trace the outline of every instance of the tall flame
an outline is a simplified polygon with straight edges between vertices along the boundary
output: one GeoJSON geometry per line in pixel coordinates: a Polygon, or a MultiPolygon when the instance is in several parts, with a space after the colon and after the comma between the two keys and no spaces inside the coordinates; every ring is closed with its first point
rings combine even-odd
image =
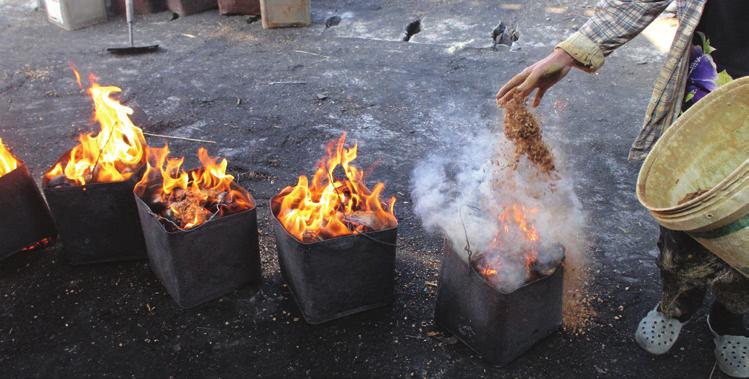
{"type": "MultiPolygon", "coordinates": [[[[79,144],[62,157],[45,175],[45,183],[62,179],[73,185],[85,185],[91,183],[102,183],[119,182],[127,180],[140,169],[145,160],[145,139],[141,129],[135,126],[130,118],[133,113],[131,108],[121,104],[113,95],[121,92],[120,88],[112,86],[99,86],[94,75],[90,75],[89,80],[91,84],[87,91],[94,104],[94,120],[101,126],[98,135],[91,132],[79,135],[78,140],[79,144]]],[[[79,78],[78,72],[74,70],[75,76],[79,78]]]]}
{"type": "Polygon", "coordinates": [[[18,167],[18,162],[11,152],[6,148],[1,139],[0,140],[0,177],[14,170],[18,167]]]}
{"type": "Polygon", "coordinates": [[[351,163],[357,158],[358,144],[350,148],[345,147],[346,132],[336,141],[330,142],[327,147],[327,154],[320,162],[310,184],[307,176],[299,176],[297,186],[284,188],[272,201],[273,212],[288,232],[301,241],[315,241],[369,231],[386,229],[397,226],[397,220],[394,214],[395,196],[385,203],[379,199],[384,189],[384,183],[376,183],[371,191],[364,182],[365,173],[351,163]]]}
{"type": "Polygon", "coordinates": [[[254,203],[249,194],[238,186],[234,185],[234,176],[226,173],[228,162],[224,159],[219,162],[217,158],[210,157],[205,148],[200,148],[197,155],[203,167],[188,172],[183,169],[184,158],[169,158],[169,149],[166,145],[162,148],[149,147],[147,151],[148,163],[144,176],[135,187],[135,193],[148,202],[152,209],[171,222],[179,229],[186,230],[194,228],[217,216],[222,216],[242,211],[253,207],[254,203]]]}

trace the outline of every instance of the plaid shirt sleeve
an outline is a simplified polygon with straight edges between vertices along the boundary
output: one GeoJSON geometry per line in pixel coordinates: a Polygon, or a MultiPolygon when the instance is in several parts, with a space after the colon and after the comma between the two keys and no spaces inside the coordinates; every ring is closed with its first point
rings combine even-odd
{"type": "Polygon", "coordinates": [[[591,71],[595,71],[603,65],[604,57],[608,56],[611,52],[635,37],[666,9],[671,0],[601,0],[597,5],[593,16],[579,30],[557,46],[566,52],[591,71]]]}

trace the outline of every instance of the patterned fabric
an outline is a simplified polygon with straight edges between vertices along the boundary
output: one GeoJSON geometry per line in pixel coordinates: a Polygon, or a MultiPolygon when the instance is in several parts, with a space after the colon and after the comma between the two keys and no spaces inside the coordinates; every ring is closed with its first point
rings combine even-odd
{"type": "Polygon", "coordinates": [[[671,318],[676,318],[683,322],[692,317],[701,306],[708,288],[712,288],[717,302],[730,312],[737,315],[741,315],[749,312],[749,280],[705,248],[684,232],[679,232],[661,228],[661,233],[658,243],[660,254],[658,260],[658,265],[661,271],[662,292],[661,305],[661,312],[671,318]]]}
{"type": "MultiPolygon", "coordinates": [[[[674,122],[681,110],[688,70],[689,52],[694,32],[699,23],[706,0],[675,0],[677,4],[677,16],[679,23],[673,43],[664,65],[656,81],[651,99],[648,106],[642,130],[632,146],[629,155],[629,159],[637,160],[644,159],[664,130],[674,122]]],[[[672,0],[601,0],[596,7],[594,14],[578,31],[557,46],[568,53],[591,71],[595,71],[603,65],[605,59],[611,52],[636,36],[656,18],[669,4],[672,0]]]]}
{"type": "Polygon", "coordinates": [[[683,108],[685,111],[708,94],[723,85],[728,83],[733,80],[729,74],[724,70],[718,72],[717,66],[711,54],[716,50],[710,45],[710,41],[705,35],[698,31],[695,40],[699,41],[700,45],[693,45],[690,50],[688,76],[686,86],[686,92],[683,104],[683,108]]]}

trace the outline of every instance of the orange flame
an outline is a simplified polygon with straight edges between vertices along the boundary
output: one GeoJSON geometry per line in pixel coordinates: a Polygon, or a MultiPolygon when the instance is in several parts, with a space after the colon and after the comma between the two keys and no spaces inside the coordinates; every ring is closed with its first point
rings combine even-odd
{"type": "Polygon", "coordinates": [[[0,177],[4,176],[5,174],[9,173],[14,170],[18,167],[18,162],[11,152],[6,148],[1,139],[0,140],[0,177]]]}
{"type": "MultiPolygon", "coordinates": [[[[145,149],[146,143],[141,129],[135,126],[129,117],[134,113],[131,108],[121,104],[117,99],[112,98],[112,95],[121,92],[120,88],[112,86],[103,87],[96,83],[94,75],[90,75],[89,80],[91,84],[87,91],[93,102],[95,107],[93,118],[100,126],[100,131],[95,136],[92,132],[81,134],[78,138],[79,144],[63,156],[45,175],[45,185],[51,181],[64,178],[68,183],[75,185],[85,185],[91,183],[102,183],[119,182],[127,180],[140,169],[145,160],[145,149]]],[[[77,80],[79,80],[78,72],[74,70],[77,80]]]]}
{"type": "Polygon", "coordinates": [[[203,167],[187,172],[182,167],[185,158],[169,158],[169,149],[166,145],[162,148],[147,148],[148,164],[144,176],[135,187],[135,193],[148,202],[154,211],[172,222],[178,229],[187,230],[194,228],[215,217],[232,214],[254,207],[254,202],[249,194],[234,183],[234,176],[226,173],[228,162],[224,159],[219,162],[216,158],[210,157],[205,148],[200,148],[197,155],[203,167]]]}
{"type": "Polygon", "coordinates": [[[491,248],[492,251],[482,256],[477,268],[478,272],[483,276],[487,278],[491,277],[497,274],[497,268],[501,260],[499,256],[503,251],[503,246],[510,244],[514,244],[524,247],[524,258],[526,270],[530,272],[531,269],[538,259],[538,244],[540,240],[539,234],[537,229],[530,219],[539,213],[539,209],[535,208],[529,208],[517,203],[513,203],[502,211],[498,217],[500,229],[498,233],[494,238],[491,248]]]}
{"type": "Polygon", "coordinates": [[[365,173],[351,163],[357,158],[358,144],[350,148],[345,147],[346,132],[336,141],[331,141],[327,147],[327,155],[320,162],[310,184],[306,176],[299,176],[297,186],[284,188],[272,201],[272,207],[275,215],[288,232],[301,241],[310,242],[369,231],[387,229],[397,226],[397,220],[394,214],[395,196],[385,203],[379,199],[384,189],[384,183],[376,183],[371,191],[364,182],[365,173]],[[345,178],[336,175],[345,174],[345,178]]]}
{"type": "Polygon", "coordinates": [[[83,84],[82,84],[80,75],[77,69],[73,63],[69,63],[69,66],[73,72],[75,77],[76,81],[77,84],[80,89],[83,89],[83,84]]]}
{"type": "Polygon", "coordinates": [[[485,277],[489,277],[493,276],[497,274],[497,270],[492,268],[483,268],[479,269],[479,271],[480,274],[485,277]]]}
{"type": "Polygon", "coordinates": [[[538,213],[538,208],[527,208],[524,206],[516,203],[507,208],[499,217],[500,221],[506,229],[510,225],[514,226],[531,246],[527,249],[525,259],[526,268],[530,269],[531,266],[536,262],[538,253],[536,245],[539,240],[539,234],[534,224],[530,223],[526,215],[533,216],[538,213]]]}

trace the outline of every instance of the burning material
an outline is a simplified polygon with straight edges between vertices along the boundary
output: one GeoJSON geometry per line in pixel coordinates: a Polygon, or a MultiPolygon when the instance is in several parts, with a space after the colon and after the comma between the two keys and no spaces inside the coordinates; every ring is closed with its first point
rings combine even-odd
{"type": "Polygon", "coordinates": [[[162,148],[149,148],[147,169],[142,179],[136,186],[134,192],[151,268],[172,297],[182,308],[190,308],[218,298],[249,283],[259,284],[261,280],[261,268],[255,202],[250,193],[233,181],[234,177],[226,173],[227,161],[210,157],[203,147],[197,151],[202,167],[186,172],[182,167],[185,158],[170,158],[168,146],[162,148]]]}
{"type": "Polygon", "coordinates": [[[0,259],[6,258],[19,251],[30,251],[45,247],[56,235],[55,229],[47,207],[42,196],[24,164],[15,157],[0,139],[0,207],[3,211],[3,217],[0,217],[0,259]]]}
{"type": "Polygon", "coordinates": [[[283,189],[272,201],[272,207],[274,214],[289,233],[299,240],[305,242],[312,242],[360,233],[393,228],[397,226],[397,220],[394,214],[395,196],[385,203],[379,199],[384,189],[384,183],[377,183],[371,191],[364,182],[365,173],[351,163],[357,158],[357,144],[350,148],[345,147],[346,136],[345,132],[337,141],[329,143],[327,147],[327,155],[319,163],[311,184],[306,176],[300,176],[296,186],[283,189]]]}
{"type": "MultiPolygon", "coordinates": [[[[146,145],[142,131],[134,125],[130,118],[134,110],[121,104],[113,95],[120,92],[119,88],[111,86],[99,86],[94,75],[89,75],[90,86],[87,91],[94,104],[93,120],[99,124],[100,129],[97,134],[90,132],[79,135],[77,145],[64,154],[43,176],[43,188],[64,245],[64,253],[68,261],[74,264],[135,260],[146,258],[144,241],[132,192],[146,161],[145,149],[146,145]]],[[[79,74],[74,71],[77,81],[81,87],[79,74]]]]}
{"type": "MultiPolygon", "coordinates": [[[[471,263],[472,267],[497,289],[504,293],[510,293],[536,278],[553,273],[565,257],[564,249],[557,248],[561,244],[556,229],[564,227],[555,220],[580,207],[569,188],[557,183],[553,192],[541,177],[535,176],[526,177],[515,169],[499,163],[504,161],[491,158],[491,146],[488,153],[484,152],[487,160],[472,160],[482,148],[468,147],[464,151],[466,155],[451,157],[440,156],[421,163],[416,169],[414,188],[416,210],[428,229],[440,231],[446,235],[453,251],[460,252],[464,260],[471,263]]],[[[487,141],[492,137],[477,137],[475,141],[487,141]]]]}
{"type": "MultiPolygon", "coordinates": [[[[120,88],[112,86],[102,86],[97,83],[95,75],[90,75],[89,80],[91,84],[87,91],[94,104],[94,119],[101,127],[97,134],[90,132],[79,135],[78,140],[79,144],[63,155],[58,161],[44,176],[44,184],[49,187],[64,186],[82,186],[94,183],[110,183],[126,181],[138,173],[145,161],[145,139],[141,130],[133,124],[129,116],[133,113],[132,109],[122,104],[111,96],[120,92],[120,88]]],[[[76,79],[80,75],[75,71],[76,79]]]]}
{"type": "Polygon", "coordinates": [[[200,148],[197,155],[203,167],[187,172],[182,167],[185,158],[169,158],[169,149],[166,145],[162,148],[149,148],[147,169],[142,179],[135,187],[135,193],[144,200],[170,231],[193,229],[215,218],[235,214],[254,207],[254,202],[248,192],[234,183],[234,176],[226,173],[228,163],[225,159],[220,161],[209,156],[205,148],[200,148]]]}
{"type": "Polygon", "coordinates": [[[540,125],[535,116],[528,110],[526,105],[522,99],[513,99],[505,106],[504,125],[504,133],[507,139],[515,143],[514,162],[513,167],[517,167],[521,156],[526,156],[528,160],[538,167],[541,172],[548,174],[555,171],[554,157],[547,144],[543,141],[540,125]]]}
{"type": "Polygon", "coordinates": [[[540,212],[540,208],[529,208],[514,202],[502,210],[498,217],[499,227],[496,234],[487,248],[476,253],[471,251],[469,258],[478,273],[499,288],[503,288],[502,277],[510,274],[501,272],[506,268],[516,269],[522,264],[524,271],[525,282],[529,282],[541,277],[551,275],[561,263],[564,256],[564,250],[556,247],[546,248],[543,261],[539,261],[540,236],[533,220],[540,212]],[[515,249],[514,245],[522,246],[522,251],[509,257],[505,256],[503,252],[515,249]],[[508,259],[517,260],[510,265],[502,262],[508,259]]]}

